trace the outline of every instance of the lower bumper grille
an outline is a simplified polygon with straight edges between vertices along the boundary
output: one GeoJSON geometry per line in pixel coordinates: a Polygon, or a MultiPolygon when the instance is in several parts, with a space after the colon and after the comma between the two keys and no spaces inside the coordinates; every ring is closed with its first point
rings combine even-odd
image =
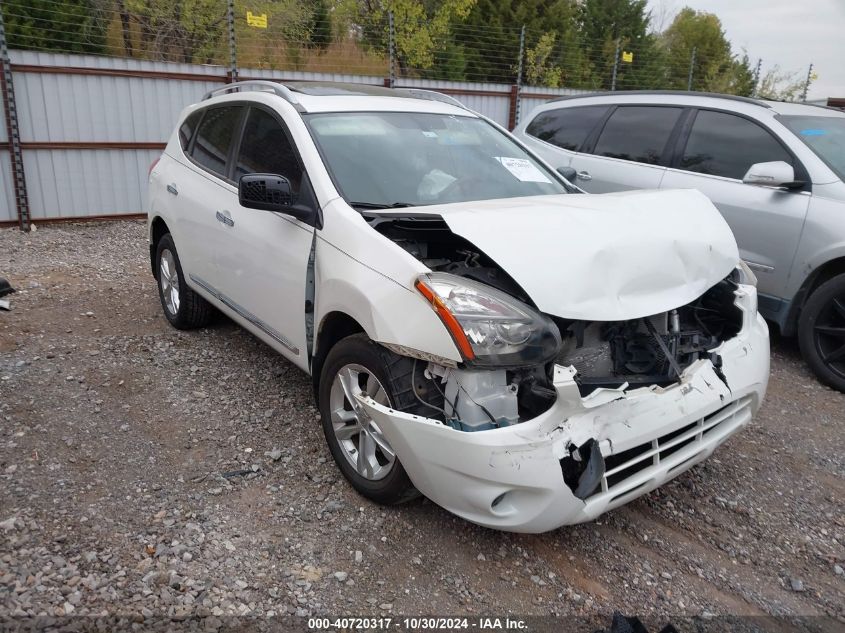
{"type": "MultiPolygon", "coordinates": [[[[750,415],[752,397],[744,397],[707,416],[697,420],[672,432],[617,454],[605,457],[605,473],[601,480],[601,485],[593,495],[616,492],[614,499],[629,493],[646,484],[630,485],[625,483],[637,473],[649,467],[657,465],[674,453],[686,447],[696,444],[702,444],[705,437],[741,417],[750,415]]],[[[689,460],[685,460],[674,467],[678,468],[689,460]]]]}

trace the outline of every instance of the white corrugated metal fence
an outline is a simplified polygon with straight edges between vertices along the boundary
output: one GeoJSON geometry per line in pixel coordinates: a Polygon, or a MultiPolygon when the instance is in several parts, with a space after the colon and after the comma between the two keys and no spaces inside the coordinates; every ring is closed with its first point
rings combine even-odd
{"type": "MultiPolygon", "coordinates": [[[[10,51],[31,220],[113,216],[142,213],[146,208],[146,176],[149,165],[160,152],[182,108],[226,81],[225,68],[211,66],[144,61],[131,59],[21,51],[10,51]]],[[[513,123],[514,90],[512,85],[405,79],[397,81],[397,87],[414,87],[445,91],[469,107],[506,126],[513,123]]],[[[350,82],[383,85],[383,77],[246,69],[239,70],[240,78],[350,82]]],[[[0,223],[17,222],[6,129],[0,116],[0,223]]],[[[523,117],[536,106],[558,96],[580,92],[563,89],[523,88],[520,109],[523,117]]]]}

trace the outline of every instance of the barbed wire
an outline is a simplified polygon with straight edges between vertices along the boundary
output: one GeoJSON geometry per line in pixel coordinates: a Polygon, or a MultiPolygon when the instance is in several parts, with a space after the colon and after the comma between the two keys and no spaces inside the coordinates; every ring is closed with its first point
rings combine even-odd
{"type": "MultiPolygon", "coordinates": [[[[386,17],[376,24],[360,24],[341,33],[326,35],[326,25],[309,24],[306,7],[298,15],[281,17],[267,8],[257,26],[244,10],[234,17],[235,51],[239,66],[246,69],[385,76],[394,68],[396,79],[424,79],[515,84],[521,60],[523,85],[546,87],[605,89],[724,86],[728,90],[735,84],[747,92],[761,78],[736,58],[694,50],[682,53],[665,48],[653,34],[644,41],[589,39],[576,32],[563,34],[515,25],[455,23],[427,49],[417,50],[399,41],[391,48],[386,17]],[[622,56],[630,51],[632,59],[622,56]]],[[[36,8],[3,1],[2,10],[10,48],[175,62],[228,66],[231,54],[228,41],[226,0],[204,5],[189,20],[181,14],[180,4],[160,5],[153,0],[128,6],[113,0],[100,0],[85,11],[70,11],[62,0],[41,0],[36,8]]]]}

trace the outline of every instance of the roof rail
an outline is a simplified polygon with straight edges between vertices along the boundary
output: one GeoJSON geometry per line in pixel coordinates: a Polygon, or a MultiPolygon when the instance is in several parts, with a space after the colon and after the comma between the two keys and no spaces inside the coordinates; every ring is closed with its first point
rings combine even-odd
{"type": "Polygon", "coordinates": [[[563,96],[552,100],[553,102],[584,98],[603,96],[644,95],[654,95],[658,96],[662,95],[681,96],[705,97],[736,101],[767,108],[771,108],[771,106],[761,99],[719,93],[675,90],[621,90],[619,91],[601,91],[597,92],[563,96]]]}
{"type": "Polygon", "coordinates": [[[413,88],[403,88],[394,88],[395,91],[403,94],[410,98],[422,99],[441,102],[458,107],[465,110],[471,110],[455,98],[446,94],[432,90],[413,88]]]}
{"type": "Polygon", "coordinates": [[[264,80],[248,80],[227,84],[226,86],[209,91],[203,96],[202,101],[221,95],[236,92],[252,90],[256,91],[271,92],[281,97],[299,109],[301,108],[299,101],[291,90],[281,83],[264,80]]]}

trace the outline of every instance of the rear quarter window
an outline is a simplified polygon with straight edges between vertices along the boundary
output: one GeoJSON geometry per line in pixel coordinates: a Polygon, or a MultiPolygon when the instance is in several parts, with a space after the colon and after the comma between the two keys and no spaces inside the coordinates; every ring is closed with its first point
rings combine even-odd
{"type": "Polygon", "coordinates": [[[187,116],[179,128],[179,140],[183,151],[187,151],[189,145],[203,112],[204,111],[197,111],[187,116]]]}
{"type": "Polygon", "coordinates": [[[570,151],[578,151],[592,130],[602,120],[609,107],[600,105],[554,109],[543,112],[533,119],[526,129],[527,134],[534,137],[570,151]]]}
{"type": "Polygon", "coordinates": [[[236,129],[241,120],[243,106],[210,107],[206,112],[196,132],[196,138],[191,148],[190,155],[195,162],[209,171],[221,177],[225,177],[228,156],[236,129]]]}

